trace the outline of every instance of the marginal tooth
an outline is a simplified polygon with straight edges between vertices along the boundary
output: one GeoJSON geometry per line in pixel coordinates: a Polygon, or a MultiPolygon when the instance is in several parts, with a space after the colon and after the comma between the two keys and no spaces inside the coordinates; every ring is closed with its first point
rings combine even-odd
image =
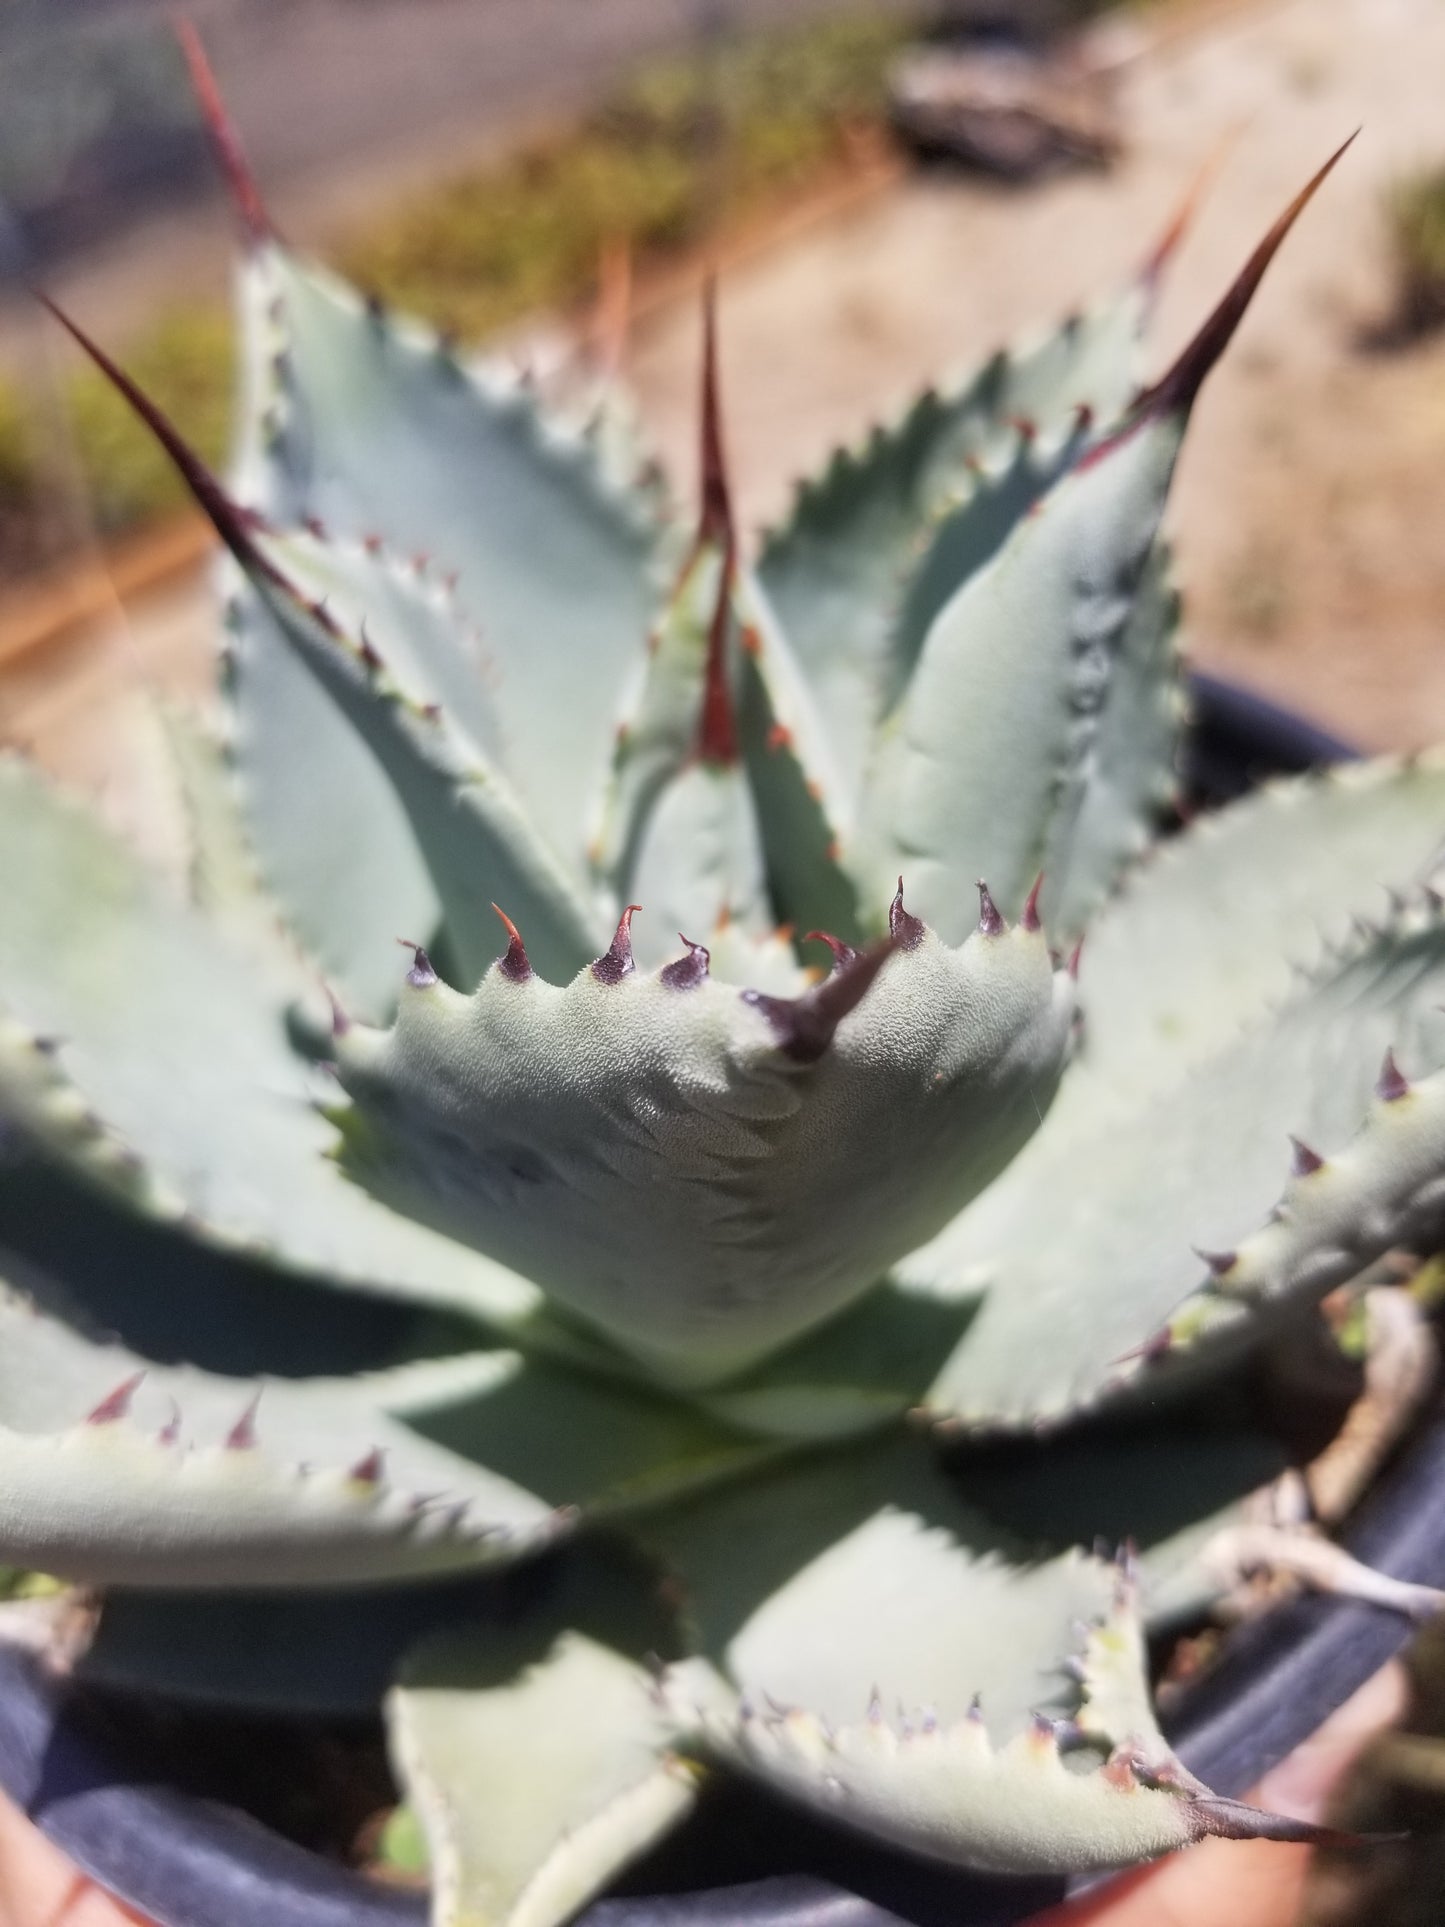
{"type": "Polygon", "coordinates": [[[833,967],[835,971],[844,968],[854,960],[857,954],[855,949],[835,936],[823,931],[811,930],[803,938],[804,942],[821,942],[829,948],[833,957],[833,967]]]}
{"type": "Polygon", "coordinates": [[[157,1435],[157,1442],[166,1447],[175,1446],[179,1441],[182,1418],[181,1409],[173,1398],[170,1402],[170,1414],[166,1424],[157,1435]]]}
{"type": "Polygon", "coordinates": [[[883,1717],[883,1709],[880,1691],[876,1685],[871,1689],[866,1711],[866,1717],[869,1724],[876,1726],[882,1723],[883,1717]]]}
{"type": "Polygon", "coordinates": [[[347,1477],[353,1482],[369,1486],[377,1486],[384,1476],[384,1453],[382,1449],[374,1447],[350,1468],[347,1477]]]}
{"type": "Polygon", "coordinates": [[[92,1425],[105,1425],[121,1421],[127,1416],[134,1396],[146,1376],[146,1371],[140,1370],[123,1381],[88,1414],[86,1423],[92,1425]]]}
{"type": "Polygon", "coordinates": [[[795,999],[782,998],[754,990],[740,992],[743,1001],[753,1006],[770,1022],[782,1052],[799,1063],[813,1063],[826,1052],[841,1021],[861,1002],[885,963],[900,945],[891,937],[858,954],[851,962],[837,969],[820,984],[795,999]]]}
{"type": "Polygon", "coordinates": [[[1039,911],[1039,900],[1044,880],[1044,874],[1040,871],[1029,893],[1023,908],[1020,919],[1020,927],[1027,932],[1038,932],[1041,927],[1039,911]]]}
{"type": "Polygon", "coordinates": [[[254,1449],[258,1442],[255,1420],[261,1394],[257,1392],[251,1399],[227,1435],[224,1443],[227,1450],[242,1451],[254,1449]]]}
{"type": "Polygon", "coordinates": [[[496,965],[499,974],[508,980],[517,983],[527,982],[534,974],[520,934],[508,916],[494,901],[491,906],[505,929],[508,939],[507,949],[496,965]]]}
{"type": "Polygon", "coordinates": [[[591,973],[600,984],[615,985],[635,970],[635,965],[630,936],[630,926],[633,915],[642,909],[640,905],[628,904],[623,911],[609,950],[590,965],[591,973]]]}
{"type": "Polygon", "coordinates": [[[899,949],[911,950],[921,942],[925,932],[925,926],[922,920],[907,912],[904,906],[904,883],[901,874],[898,879],[897,890],[889,909],[889,922],[890,934],[899,949]]]}
{"type": "Polygon", "coordinates": [[[1375,1089],[1375,1096],[1384,1103],[1397,1102],[1409,1094],[1410,1084],[1399,1068],[1392,1049],[1387,1049],[1375,1089]]]}
{"type": "Polygon", "coordinates": [[[1053,1720],[1038,1711],[1030,1714],[1030,1721],[1026,1736],[1031,1750],[1044,1756],[1058,1756],[1058,1737],[1053,1720]]]}
{"type": "Polygon", "coordinates": [[[708,978],[710,966],[710,952],[706,947],[679,932],[679,938],[687,947],[687,954],[663,967],[659,973],[659,981],[670,989],[685,990],[697,987],[708,978]]]}
{"type": "Polygon", "coordinates": [[[1232,1271],[1238,1262],[1238,1254],[1233,1251],[1212,1251],[1193,1246],[1194,1253],[1205,1265],[1213,1278],[1222,1278],[1232,1271]]]}
{"type": "Polygon", "coordinates": [[[1066,968],[1070,978],[1077,981],[1079,977],[1084,938],[1080,937],[1069,956],[1066,968]]]}
{"type": "Polygon", "coordinates": [[[1295,1135],[1289,1137],[1292,1152],[1291,1167],[1291,1175],[1297,1179],[1307,1177],[1324,1167],[1325,1159],[1295,1135]]]}
{"type": "Polygon", "coordinates": [[[438,983],[438,976],[426,950],[419,944],[409,939],[397,938],[398,943],[412,952],[413,962],[405,980],[408,986],[417,989],[427,989],[438,983]]]}
{"type": "Polygon", "coordinates": [[[352,1027],[352,1021],[330,986],[326,986],[325,991],[331,1014],[331,1035],[338,1038],[345,1036],[352,1027]]]}
{"type": "MultiPolygon", "coordinates": [[[[371,642],[367,630],[364,617],[360,625],[360,634],[358,648],[359,659],[369,674],[375,674],[384,666],[382,656],[371,642]]],[[[315,605],[313,612],[319,620],[324,620],[326,614],[324,601],[315,605]]]]}
{"type": "Polygon", "coordinates": [[[977,882],[980,904],[980,914],[977,928],[980,934],[991,936],[1003,934],[1006,929],[1006,924],[993,899],[985,881],[981,877],[977,882]]]}

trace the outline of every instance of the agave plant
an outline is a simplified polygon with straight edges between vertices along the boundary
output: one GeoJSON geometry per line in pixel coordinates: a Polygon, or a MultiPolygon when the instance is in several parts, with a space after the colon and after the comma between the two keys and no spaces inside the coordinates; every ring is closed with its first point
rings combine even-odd
{"type": "Polygon", "coordinates": [[[1168,245],[1114,297],[917,403],[826,466],[750,558],[734,529],[708,328],[700,520],[679,516],[612,393],[578,426],[527,381],[477,368],[281,245],[214,99],[211,120],[243,214],[244,415],[234,477],[223,487],[97,347],[91,351],[169,450],[227,547],[221,729],[171,719],[192,857],[184,881],[159,876],[19,759],[0,766],[3,868],[0,1235],[14,1256],[0,1352],[0,1557],[99,1590],[85,1672],[136,1691],[320,1712],[386,1704],[397,1774],[429,1840],[437,1921],[556,1923],[691,1810],[710,1774],[740,1774],[866,1834],[970,1867],[1071,1871],[1127,1863],[1212,1834],[1298,1837],[1297,1824],[1211,1793],[1170,1752],[1150,1702],[1144,1632],[1227,1593],[1246,1558],[1321,1565],[1408,1609],[1420,1599],[1255,1519],[1288,1455],[1238,1389],[1264,1349],[1317,1343],[1322,1299],[1394,1246],[1430,1247],[1445,1179],[1445,914],[1429,887],[1445,827],[1445,763],[1427,757],[1280,782],[1168,839],[1184,710],[1163,507],[1190,409],[1312,182],[1166,377],[1141,392],[1134,368],[1168,245]],[[1186,1424],[1187,1394],[1204,1385],[1216,1424],[1186,1424]],[[1134,1538],[1123,1563],[1083,1549],[1134,1538]]]}

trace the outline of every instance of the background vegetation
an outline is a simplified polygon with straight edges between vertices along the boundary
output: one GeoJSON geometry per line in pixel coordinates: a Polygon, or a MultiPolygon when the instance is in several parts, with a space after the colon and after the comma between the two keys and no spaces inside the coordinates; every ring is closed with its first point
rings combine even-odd
{"type": "MultiPolygon", "coordinates": [[[[358,284],[473,341],[535,311],[572,307],[591,296],[605,252],[623,247],[645,268],[856,160],[884,136],[887,64],[904,39],[904,24],[860,14],[717,46],[706,60],[666,60],[646,66],[576,125],[399,203],[334,249],[333,259],[358,284]]],[[[230,317],[216,309],[172,305],[139,337],[120,344],[122,359],[209,460],[224,453],[232,385],[230,317]]],[[[164,458],[94,372],[80,368],[67,380],[65,401],[97,525],[105,535],[134,530],[175,508],[182,494],[164,458]]],[[[0,564],[14,574],[54,553],[59,540],[39,425],[14,382],[0,381],[0,564]]]]}

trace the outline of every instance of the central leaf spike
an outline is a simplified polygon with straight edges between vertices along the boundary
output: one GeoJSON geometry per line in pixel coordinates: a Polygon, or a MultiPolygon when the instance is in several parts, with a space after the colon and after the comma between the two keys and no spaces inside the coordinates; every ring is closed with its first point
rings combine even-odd
{"type": "Polygon", "coordinates": [[[1357,136],[1357,132],[1342,144],[1292,200],[1262,239],[1227,291],[1166,374],[1139,396],[1129,418],[1122,427],[1091,450],[1084,462],[1093,463],[1151,419],[1187,415],[1205,381],[1232,338],[1278,250],[1308,204],[1357,136]]]}
{"type": "Polygon", "coordinates": [[[609,985],[618,983],[635,969],[630,930],[632,916],[641,910],[641,905],[629,904],[624,909],[618,923],[612,942],[607,951],[590,966],[591,974],[598,982],[609,985]]]}
{"type": "Polygon", "coordinates": [[[699,550],[711,547],[719,551],[719,576],[717,598],[709,630],[697,753],[706,762],[730,767],[739,761],[740,749],[733,701],[728,679],[728,641],[736,573],[736,534],[722,432],[717,353],[715,284],[709,280],[704,297],[704,337],[701,412],[701,450],[699,550]]]}
{"type": "Polygon", "coordinates": [[[841,1021],[860,1004],[890,956],[902,945],[892,936],[873,945],[836,970],[819,985],[795,998],[783,998],[752,990],[741,992],[743,1000],[759,1010],[773,1026],[781,1052],[801,1063],[813,1063],[825,1054],[841,1021]]]}

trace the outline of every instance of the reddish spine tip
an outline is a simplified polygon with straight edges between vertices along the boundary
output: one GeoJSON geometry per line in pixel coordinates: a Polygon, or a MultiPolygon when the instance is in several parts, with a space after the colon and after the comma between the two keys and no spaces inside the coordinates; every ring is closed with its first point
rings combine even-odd
{"type": "Polygon", "coordinates": [[[172,1399],[170,1405],[170,1413],[166,1424],[157,1435],[157,1442],[163,1446],[175,1446],[179,1441],[182,1418],[180,1406],[172,1399]]]}
{"type": "Polygon", "coordinates": [[[227,111],[221,93],[198,32],[189,19],[177,18],[174,29],[215,155],[248,241],[256,247],[272,238],[273,229],[239,137],[227,111]]]}
{"type": "Polygon", "coordinates": [[[833,957],[833,967],[835,971],[845,967],[853,961],[857,954],[855,949],[830,933],[816,930],[806,932],[803,942],[821,942],[829,948],[833,957]]]}
{"type": "Polygon", "coordinates": [[[252,1398],[227,1435],[225,1441],[225,1449],[235,1451],[251,1450],[257,1446],[256,1415],[261,1396],[258,1391],[252,1398]]]}
{"type": "Polygon", "coordinates": [[[350,1469],[347,1476],[353,1482],[374,1486],[381,1482],[384,1472],[384,1453],[382,1449],[373,1447],[350,1469]]]}
{"type": "Polygon", "coordinates": [[[904,907],[904,882],[901,874],[898,879],[897,889],[889,909],[889,924],[890,936],[897,947],[904,950],[913,950],[922,941],[925,931],[925,926],[922,920],[909,913],[904,907]]]}
{"type": "Polygon", "coordinates": [[[703,296],[703,355],[700,423],[701,449],[699,541],[719,543],[730,552],[736,547],[730,488],[723,436],[717,344],[715,278],[708,277],[703,296]]]}
{"type": "Polygon", "coordinates": [[[687,947],[687,954],[663,967],[659,974],[660,981],[670,989],[685,990],[697,987],[708,977],[710,966],[710,952],[706,947],[679,932],[680,941],[687,947]]]}
{"type": "Polygon", "coordinates": [[[1168,373],[1138,400],[1135,420],[1187,411],[1235,332],[1279,248],[1306,206],[1358,135],[1353,133],[1318,171],[1282,213],[1253,252],[1230,288],[1168,373]]]}
{"type": "Polygon", "coordinates": [[[1299,1138],[1292,1135],[1289,1140],[1291,1147],[1291,1175],[1297,1178],[1303,1178],[1313,1174],[1324,1166],[1325,1159],[1299,1138]]]}
{"type": "Polygon", "coordinates": [[[996,936],[1004,933],[1006,929],[1005,921],[998,909],[984,880],[980,878],[977,882],[980,904],[980,912],[978,926],[979,933],[988,936],[996,936]]]}
{"type": "Polygon", "coordinates": [[[1028,895],[1021,914],[1020,927],[1027,932],[1036,933],[1040,930],[1039,900],[1044,882],[1044,874],[1040,871],[1028,895]]]}
{"type": "Polygon", "coordinates": [[[1066,968],[1070,978],[1077,981],[1080,973],[1081,961],[1084,944],[1084,939],[1080,937],[1069,956],[1066,968]]]}
{"type": "Polygon", "coordinates": [[[434,986],[438,980],[437,974],[426,950],[419,944],[407,939],[397,938],[398,943],[412,952],[413,962],[405,980],[411,988],[424,989],[434,986]]]}
{"type": "Polygon", "coordinates": [[[494,901],[491,906],[505,929],[508,939],[506,951],[498,961],[496,967],[500,975],[512,982],[520,983],[528,981],[534,974],[520,934],[510,919],[494,901]]]}
{"type": "Polygon", "coordinates": [[[630,937],[630,926],[633,915],[642,909],[640,905],[630,904],[625,907],[619,920],[613,940],[608,950],[591,965],[591,973],[598,982],[605,984],[615,984],[634,971],[635,965],[630,937]]]}
{"type": "Polygon", "coordinates": [[[327,986],[325,991],[331,1011],[331,1035],[338,1038],[346,1035],[352,1027],[351,1020],[331,988],[327,986]]]}
{"type": "Polygon", "coordinates": [[[1398,1067],[1393,1050],[1389,1048],[1386,1052],[1375,1088],[1377,1098],[1386,1103],[1399,1101],[1409,1093],[1410,1084],[1398,1067]]]}
{"type": "Polygon", "coordinates": [[[130,1376],[117,1386],[88,1415],[86,1423],[93,1425],[104,1425],[121,1421],[127,1416],[134,1396],[146,1376],[146,1372],[142,1370],[130,1376]]]}

